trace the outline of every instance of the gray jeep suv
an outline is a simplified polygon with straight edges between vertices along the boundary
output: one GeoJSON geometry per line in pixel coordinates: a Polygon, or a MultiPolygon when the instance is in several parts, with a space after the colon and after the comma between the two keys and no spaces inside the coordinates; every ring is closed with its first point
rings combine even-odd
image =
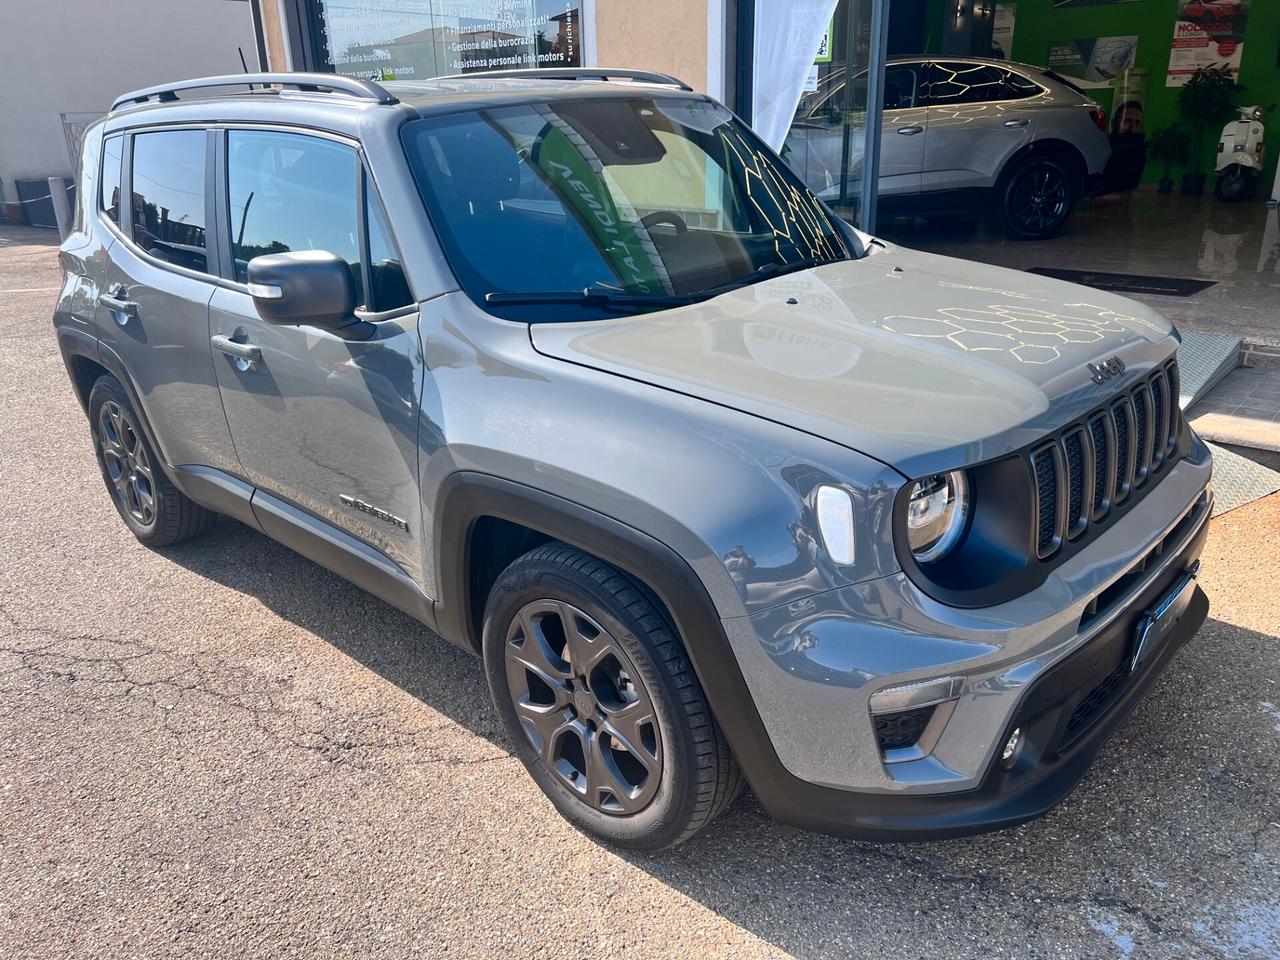
{"type": "Polygon", "coordinates": [[[60,251],[66,278],[53,321],[70,378],[86,411],[103,478],[123,521],[144,545],[165,548],[207,530],[217,513],[233,517],[345,576],[483,659],[491,692],[516,753],[562,815],[620,846],[655,850],[692,836],[749,785],[773,817],[802,827],[865,838],[928,839],[993,829],[1039,816],[1070,792],[1103,742],[1207,615],[1194,577],[1211,507],[1209,454],[1178,413],[1177,335],[1161,316],[1129,300],[1039,277],[909,251],[864,235],[840,221],[729,110],[667,77],[622,71],[551,71],[381,84],[330,75],[258,75],[186,82],[125,95],[86,135],[77,226],[60,251]]]}

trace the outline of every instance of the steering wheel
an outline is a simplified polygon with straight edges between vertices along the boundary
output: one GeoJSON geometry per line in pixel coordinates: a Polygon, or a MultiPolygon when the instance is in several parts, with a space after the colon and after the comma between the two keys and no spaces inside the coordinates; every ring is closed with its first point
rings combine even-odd
{"type": "Polygon", "coordinates": [[[663,222],[673,226],[677,236],[687,233],[688,227],[684,219],[672,211],[656,211],[641,218],[638,222],[648,230],[653,226],[663,222]]]}

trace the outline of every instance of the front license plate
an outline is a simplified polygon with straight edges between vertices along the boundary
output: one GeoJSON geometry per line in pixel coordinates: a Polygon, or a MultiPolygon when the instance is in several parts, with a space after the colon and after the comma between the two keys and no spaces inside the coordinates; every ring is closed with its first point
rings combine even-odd
{"type": "Polygon", "coordinates": [[[1195,565],[1178,579],[1172,587],[1141,619],[1137,629],[1131,669],[1136,673],[1162,645],[1183,616],[1195,591],[1195,580],[1199,565],[1198,560],[1195,565]]]}

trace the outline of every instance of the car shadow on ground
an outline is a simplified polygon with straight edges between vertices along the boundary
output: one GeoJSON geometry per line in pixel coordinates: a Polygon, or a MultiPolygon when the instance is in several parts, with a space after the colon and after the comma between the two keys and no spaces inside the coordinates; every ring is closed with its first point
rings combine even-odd
{"type": "MultiPolygon", "coordinates": [[[[985,956],[1000,937],[1020,956],[1060,955],[1064,944],[1087,944],[1081,955],[1128,954],[1137,944],[1148,952],[1275,955],[1280,949],[1280,906],[1257,893],[1280,888],[1280,796],[1276,738],[1280,730],[1280,699],[1241,694],[1262,689],[1258,678],[1280,676],[1280,641],[1211,618],[1107,745],[1084,782],[1061,806],[1039,821],[995,834],[928,844],[877,845],[805,833],[772,822],[749,793],[699,836],[672,851],[654,855],[618,854],[650,875],[785,952],[805,958],[889,955],[985,956]]],[[[238,522],[222,519],[209,535],[163,553],[193,572],[255,598],[283,618],[314,634],[413,697],[506,751],[510,748],[490,702],[480,661],[383,602],[238,522]]]]}

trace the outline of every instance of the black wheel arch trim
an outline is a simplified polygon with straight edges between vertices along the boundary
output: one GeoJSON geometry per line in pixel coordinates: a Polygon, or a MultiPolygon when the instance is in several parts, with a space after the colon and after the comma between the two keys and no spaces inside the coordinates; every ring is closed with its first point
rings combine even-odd
{"type": "Polygon", "coordinates": [[[814,787],[790,774],[778,758],[730,646],[714,602],[698,575],[680,554],[656,538],[583,505],[525,485],[486,474],[464,471],[452,474],[442,484],[434,514],[437,518],[435,559],[439,588],[436,615],[439,631],[454,642],[478,652],[481,642],[472,620],[468,580],[472,531],[478,519],[489,516],[521,525],[583,550],[630,575],[657,596],[680,636],[712,710],[755,793],[767,807],[778,806],[793,789],[814,787]]]}

